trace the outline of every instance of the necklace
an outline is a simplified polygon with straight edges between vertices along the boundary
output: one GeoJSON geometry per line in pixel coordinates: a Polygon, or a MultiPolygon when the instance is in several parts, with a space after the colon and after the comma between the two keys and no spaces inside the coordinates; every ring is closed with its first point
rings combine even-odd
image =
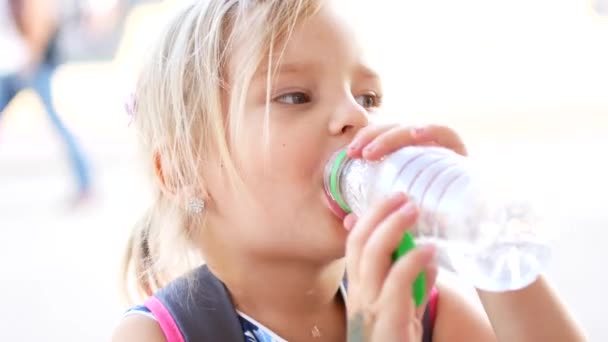
{"type": "Polygon", "coordinates": [[[314,325],[313,329],[311,331],[312,337],[315,338],[320,338],[322,336],[321,332],[317,326],[318,325],[314,325]]]}

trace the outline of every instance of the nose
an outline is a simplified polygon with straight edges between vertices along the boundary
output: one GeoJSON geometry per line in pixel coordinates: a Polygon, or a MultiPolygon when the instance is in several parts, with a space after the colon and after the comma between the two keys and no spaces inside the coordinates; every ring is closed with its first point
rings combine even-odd
{"type": "Polygon", "coordinates": [[[352,138],[358,130],[368,125],[369,119],[367,110],[358,104],[352,96],[347,96],[343,103],[337,107],[331,119],[329,125],[329,131],[332,136],[345,136],[352,138]]]}

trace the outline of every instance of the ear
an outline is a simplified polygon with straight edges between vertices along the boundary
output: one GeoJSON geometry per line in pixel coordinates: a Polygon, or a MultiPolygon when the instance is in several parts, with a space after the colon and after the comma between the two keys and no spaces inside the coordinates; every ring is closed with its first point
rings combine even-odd
{"type": "Polygon", "coordinates": [[[208,201],[209,195],[206,191],[200,184],[195,188],[179,188],[168,179],[165,176],[161,154],[158,150],[154,152],[153,159],[155,177],[164,196],[170,199],[182,201],[183,200],[182,196],[187,195],[186,200],[188,200],[192,197],[196,197],[208,201]]]}
{"type": "Polygon", "coordinates": [[[168,186],[163,169],[162,162],[162,158],[159,151],[155,151],[153,157],[154,170],[156,178],[160,186],[162,193],[169,198],[173,198],[177,195],[174,186],[168,186]]]}

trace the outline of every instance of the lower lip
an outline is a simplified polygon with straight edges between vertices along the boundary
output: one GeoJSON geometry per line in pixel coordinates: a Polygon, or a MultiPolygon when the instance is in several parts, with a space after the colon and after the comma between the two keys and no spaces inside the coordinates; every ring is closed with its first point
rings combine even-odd
{"type": "Polygon", "coordinates": [[[348,215],[348,213],[344,211],[336,201],[325,191],[324,190],[325,197],[329,208],[335,216],[342,220],[348,215]]]}

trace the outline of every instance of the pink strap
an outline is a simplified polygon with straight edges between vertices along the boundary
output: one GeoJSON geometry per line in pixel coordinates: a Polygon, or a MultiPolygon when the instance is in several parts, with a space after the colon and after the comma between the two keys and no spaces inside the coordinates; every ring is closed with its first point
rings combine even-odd
{"type": "Polygon", "coordinates": [[[431,328],[435,327],[434,326],[437,313],[437,307],[439,298],[439,293],[436,287],[433,287],[430,295],[428,304],[429,306],[429,312],[431,328]]]}
{"type": "Polygon", "coordinates": [[[162,303],[156,297],[152,296],[147,299],[144,305],[150,310],[157,320],[168,342],[184,342],[184,339],[179,329],[172,316],[162,303]]]}

